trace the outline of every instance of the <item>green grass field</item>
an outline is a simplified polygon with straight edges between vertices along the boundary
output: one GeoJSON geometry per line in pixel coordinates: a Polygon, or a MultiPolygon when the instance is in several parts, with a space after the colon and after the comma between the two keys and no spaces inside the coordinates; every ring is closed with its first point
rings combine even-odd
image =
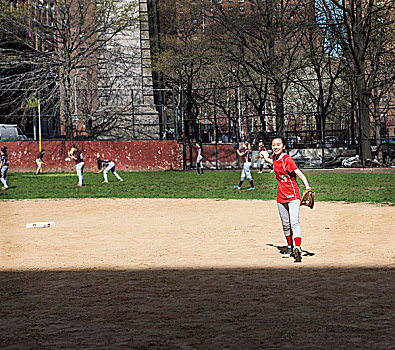
{"type": "MultiPolygon", "coordinates": [[[[119,183],[111,173],[109,173],[109,183],[102,185],[103,175],[86,172],[84,176],[85,187],[75,187],[78,181],[76,173],[50,173],[37,176],[32,173],[8,173],[9,190],[1,192],[1,199],[68,198],[204,198],[227,199],[256,199],[271,200],[275,199],[276,183],[274,174],[268,173],[261,174],[253,173],[256,191],[246,191],[249,184],[246,179],[242,191],[233,190],[233,185],[239,184],[240,172],[226,172],[208,171],[202,176],[198,176],[193,172],[167,172],[119,172],[125,181],[119,183]]],[[[316,201],[325,201],[365,202],[395,204],[394,182],[395,174],[315,173],[305,173],[311,186],[316,192],[316,201]]],[[[303,189],[303,185],[299,188],[303,189]]]]}

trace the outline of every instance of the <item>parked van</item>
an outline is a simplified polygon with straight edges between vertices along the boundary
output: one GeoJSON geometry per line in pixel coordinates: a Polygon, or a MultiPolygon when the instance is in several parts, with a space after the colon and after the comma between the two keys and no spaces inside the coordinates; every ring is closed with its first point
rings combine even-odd
{"type": "Polygon", "coordinates": [[[16,124],[0,124],[0,141],[18,141],[27,140],[27,138],[21,131],[17,126],[16,124]]]}

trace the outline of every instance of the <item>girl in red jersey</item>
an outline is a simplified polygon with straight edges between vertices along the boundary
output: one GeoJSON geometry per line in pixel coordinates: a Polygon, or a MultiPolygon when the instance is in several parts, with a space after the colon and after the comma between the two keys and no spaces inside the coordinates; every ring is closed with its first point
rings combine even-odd
{"type": "Polygon", "coordinates": [[[292,157],[284,153],[285,143],[283,137],[275,137],[272,141],[273,158],[270,158],[267,150],[263,151],[263,155],[266,162],[273,164],[277,182],[277,203],[285,237],[287,241],[287,250],[282,257],[288,257],[293,256],[296,262],[301,262],[301,241],[302,237],[299,219],[300,200],[301,198],[299,188],[296,181],[296,176],[298,176],[306,188],[310,188],[307,180],[305,176],[296,165],[292,157]]]}

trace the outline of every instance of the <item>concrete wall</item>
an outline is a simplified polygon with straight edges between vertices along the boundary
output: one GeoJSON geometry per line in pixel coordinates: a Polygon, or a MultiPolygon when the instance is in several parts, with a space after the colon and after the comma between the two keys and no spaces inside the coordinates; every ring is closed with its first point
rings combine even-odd
{"type": "MultiPolygon", "coordinates": [[[[73,142],[79,146],[83,153],[86,171],[90,171],[97,168],[96,155],[99,152],[101,159],[109,159],[114,161],[118,170],[140,171],[147,170],[157,171],[162,170],[168,170],[172,168],[175,170],[182,170],[183,165],[182,158],[182,146],[173,141],[84,141],[82,142],[73,142]]],[[[36,160],[38,152],[38,141],[21,141],[19,142],[0,142],[0,148],[7,145],[10,165],[9,172],[31,172],[36,170],[36,160]]],[[[65,161],[68,157],[68,153],[73,143],[69,141],[42,141],[42,148],[46,150],[44,160],[47,164],[42,168],[46,172],[63,172],[74,171],[75,167],[74,161],[65,161]]]]}
{"type": "MultiPolygon", "coordinates": [[[[103,117],[116,117],[116,121],[110,123],[111,127],[100,135],[107,139],[129,139],[133,138],[149,140],[155,138],[159,138],[160,131],[159,126],[159,115],[155,108],[153,86],[149,26],[149,12],[147,0],[119,0],[119,6],[134,5],[135,16],[131,21],[131,26],[115,34],[99,51],[98,87],[99,87],[97,114],[101,117],[92,121],[100,125],[103,117]]],[[[114,34],[105,32],[100,34],[104,36],[114,34]]]]}

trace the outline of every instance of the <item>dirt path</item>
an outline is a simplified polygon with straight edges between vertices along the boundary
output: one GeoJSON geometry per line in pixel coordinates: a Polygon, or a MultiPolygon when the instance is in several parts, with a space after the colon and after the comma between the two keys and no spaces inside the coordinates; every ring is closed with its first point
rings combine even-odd
{"type": "Polygon", "coordinates": [[[302,264],[296,264],[290,259],[282,259],[280,252],[284,243],[275,201],[132,199],[85,199],[81,200],[30,200],[1,202],[0,241],[0,343],[4,349],[57,348],[124,349],[258,349],[299,348],[328,349],[336,347],[351,349],[366,346],[377,348],[391,348],[394,343],[395,325],[394,296],[395,236],[393,232],[394,207],[373,205],[318,202],[313,210],[302,208],[301,215],[304,255],[302,264]],[[26,229],[25,224],[36,221],[56,221],[56,228],[26,229]]]}

